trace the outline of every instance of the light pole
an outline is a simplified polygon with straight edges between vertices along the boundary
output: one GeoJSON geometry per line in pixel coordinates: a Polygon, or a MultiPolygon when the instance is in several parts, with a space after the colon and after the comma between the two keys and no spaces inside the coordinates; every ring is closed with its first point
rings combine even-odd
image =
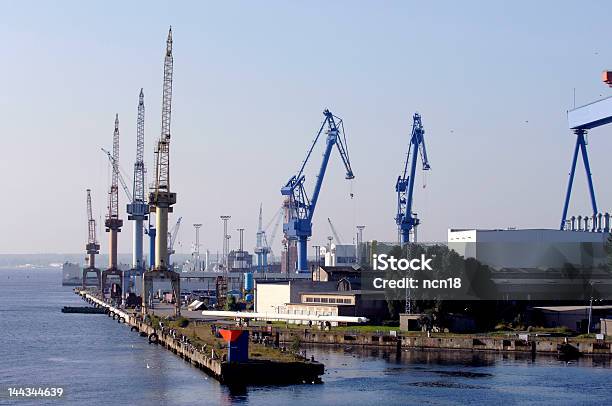
{"type": "Polygon", "coordinates": [[[224,269],[224,273],[226,274],[228,270],[228,261],[229,241],[227,231],[228,220],[232,217],[228,215],[226,215],[219,216],[223,222],[224,226],[223,243],[223,249],[222,260],[224,269]]]}

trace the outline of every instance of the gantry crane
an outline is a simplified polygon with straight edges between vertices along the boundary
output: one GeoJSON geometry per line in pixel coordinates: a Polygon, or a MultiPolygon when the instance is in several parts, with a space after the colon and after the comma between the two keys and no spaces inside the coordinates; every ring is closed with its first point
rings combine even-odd
{"type": "Polygon", "coordinates": [[[173,73],[173,59],[172,48],[173,42],[171,26],[167,37],[164,64],[161,134],[155,150],[156,159],[154,184],[152,190],[149,194],[149,202],[150,212],[154,210],[156,223],[155,230],[155,260],[153,270],[144,273],[143,300],[143,314],[147,312],[152,291],[153,278],[165,278],[170,279],[175,303],[175,315],[180,315],[180,276],[171,270],[169,264],[168,237],[168,214],[172,211],[172,207],[176,202],[176,193],[171,192],[170,183],[170,156],[172,89],[173,73]]]}
{"type": "Polygon", "coordinates": [[[115,125],[113,135],[112,168],[111,184],[108,196],[108,211],[105,222],[106,232],[109,232],[109,264],[108,269],[102,272],[102,291],[106,286],[106,281],[108,276],[113,275],[117,276],[121,279],[121,273],[117,266],[117,254],[118,234],[121,230],[124,221],[119,218],[119,196],[118,192],[119,174],[119,120],[117,114],[115,120],[115,125]]]}
{"type": "Polygon", "coordinates": [[[91,194],[91,190],[87,188],[87,196],[86,200],[87,208],[88,230],[88,242],[86,246],[87,258],[87,267],[83,268],[82,281],[82,285],[85,289],[87,285],[87,278],[89,273],[95,273],[97,278],[97,286],[100,287],[101,283],[100,271],[95,264],[95,255],[99,254],[100,246],[97,240],[96,227],[96,221],[93,216],[91,194]]]}
{"type": "Polygon", "coordinates": [[[148,217],[149,207],[145,200],[145,175],[144,152],[144,122],[145,118],[144,95],[142,87],[139,96],[137,123],[137,135],[136,158],[134,166],[133,192],[131,202],[127,206],[128,220],[134,220],[133,239],[133,253],[132,268],[138,272],[143,271],[146,267],[143,260],[143,223],[148,217]]]}
{"type": "Polygon", "coordinates": [[[289,197],[287,222],[283,224],[283,229],[287,238],[298,242],[298,272],[308,272],[307,257],[307,240],[312,234],[312,220],[320,192],[329,159],[334,145],[336,146],[346,170],[346,179],[353,179],[354,175],[351,167],[342,120],[326,109],[323,113],[325,118],[298,173],[290,178],[285,186],[281,188],[281,195],[289,197]],[[322,162],[311,198],[307,195],[304,186],[305,178],[304,169],[322,132],[326,128],[327,140],[322,162]]]}
{"type": "Polygon", "coordinates": [[[426,148],[425,146],[424,131],[419,113],[415,113],[413,117],[413,123],[411,137],[407,157],[404,166],[403,174],[398,177],[395,188],[397,193],[397,213],[395,218],[398,229],[399,238],[402,245],[410,242],[410,234],[415,231],[420,222],[416,214],[412,212],[414,183],[417,161],[417,157],[420,155],[422,163],[422,169],[425,171],[430,169],[426,148]]]}

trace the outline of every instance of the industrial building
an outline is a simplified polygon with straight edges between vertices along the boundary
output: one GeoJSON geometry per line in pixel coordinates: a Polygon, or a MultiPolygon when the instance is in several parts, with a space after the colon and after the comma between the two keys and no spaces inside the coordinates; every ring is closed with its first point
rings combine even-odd
{"type": "MultiPolygon", "coordinates": [[[[255,312],[260,313],[311,316],[315,315],[334,316],[349,316],[366,317],[374,321],[384,320],[387,314],[387,304],[385,300],[363,300],[361,290],[338,290],[338,286],[345,286],[337,281],[315,281],[308,279],[293,279],[276,281],[264,280],[256,280],[255,287],[255,312]]],[[[294,321],[298,323],[307,323],[307,321],[294,321]]]]}
{"type": "Polygon", "coordinates": [[[589,319],[590,316],[592,322],[591,331],[600,331],[600,319],[612,318],[612,306],[591,306],[584,305],[582,306],[564,306],[534,307],[530,312],[529,317],[531,324],[546,327],[566,327],[576,332],[586,333],[589,319]]]}
{"type": "Polygon", "coordinates": [[[495,269],[507,268],[512,269],[537,269],[560,268],[569,263],[575,265],[583,265],[594,259],[594,266],[605,262],[604,244],[608,235],[607,233],[579,232],[549,229],[448,229],[448,246],[465,258],[473,258],[495,269]]]}

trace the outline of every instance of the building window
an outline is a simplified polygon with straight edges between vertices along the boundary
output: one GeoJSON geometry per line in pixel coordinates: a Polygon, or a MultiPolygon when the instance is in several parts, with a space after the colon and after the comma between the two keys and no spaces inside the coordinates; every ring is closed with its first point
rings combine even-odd
{"type": "Polygon", "coordinates": [[[311,303],[309,302],[313,302],[313,298],[311,297],[307,297],[305,301],[311,303]]]}
{"type": "Polygon", "coordinates": [[[321,303],[327,303],[329,302],[328,298],[320,298],[321,303]]]}
{"type": "Polygon", "coordinates": [[[329,298],[329,303],[336,303],[336,299],[334,298],[329,298]]]}
{"type": "Polygon", "coordinates": [[[314,299],[313,297],[313,302],[319,303],[320,301],[321,303],[321,299],[317,297],[315,297],[314,299]]]}

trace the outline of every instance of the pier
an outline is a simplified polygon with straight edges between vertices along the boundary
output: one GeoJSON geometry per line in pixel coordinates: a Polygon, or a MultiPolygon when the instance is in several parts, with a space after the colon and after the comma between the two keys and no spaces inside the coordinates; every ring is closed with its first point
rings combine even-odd
{"type": "Polygon", "coordinates": [[[222,358],[221,351],[210,348],[210,355],[190,343],[182,341],[170,334],[154,327],[146,322],[140,314],[130,312],[112,305],[85,290],[75,290],[84,300],[98,308],[104,309],[109,316],[121,323],[127,324],[132,331],[136,331],[148,339],[150,344],[159,344],[221,382],[228,385],[251,385],[272,384],[317,383],[321,381],[320,376],[324,374],[324,365],[318,362],[310,360],[296,361],[285,361],[261,359],[248,361],[243,363],[229,362],[222,358]]]}

